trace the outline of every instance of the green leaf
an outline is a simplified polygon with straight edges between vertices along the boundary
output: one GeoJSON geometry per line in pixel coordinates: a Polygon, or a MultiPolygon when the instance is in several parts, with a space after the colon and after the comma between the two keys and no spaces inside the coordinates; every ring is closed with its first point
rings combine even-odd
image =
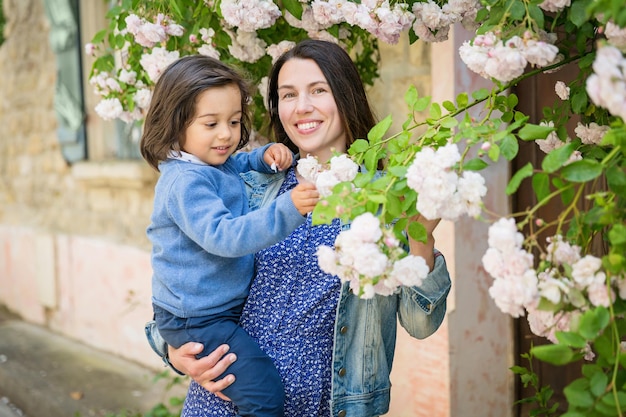
{"type": "Polygon", "coordinates": [[[528,369],[525,368],[520,366],[513,366],[509,368],[513,373],[521,375],[523,374],[527,374],[529,373],[528,369]]]}
{"type": "Polygon", "coordinates": [[[450,112],[454,112],[457,110],[455,106],[451,101],[447,100],[442,103],[442,105],[443,107],[450,112]]]}
{"type": "Polygon", "coordinates": [[[589,391],[589,381],[584,378],[579,378],[568,385],[563,391],[570,405],[575,407],[586,408],[593,406],[594,401],[593,397],[589,391]]]}
{"type": "Polygon", "coordinates": [[[569,159],[575,149],[575,143],[568,143],[548,153],[542,162],[542,169],[547,172],[550,173],[554,172],[564,165],[569,159]]]}
{"type": "Polygon", "coordinates": [[[384,195],[380,194],[368,193],[367,195],[367,199],[372,202],[379,204],[383,204],[387,202],[387,197],[384,195]]]}
{"type": "Polygon", "coordinates": [[[601,175],[603,171],[603,166],[595,160],[583,159],[564,166],[561,172],[564,178],[572,182],[586,182],[594,179],[601,175]]]}
{"type": "Polygon", "coordinates": [[[560,344],[561,344],[575,348],[583,348],[586,346],[587,342],[583,337],[576,333],[570,332],[564,332],[556,331],[555,335],[560,344]]]}
{"type": "Polygon", "coordinates": [[[615,246],[621,245],[626,243],[626,226],[623,224],[615,224],[609,231],[608,236],[610,243],[615,246]]]}
{"type": "Polygon", "coordinates": [[[367,137],[371,144],[379,142],[384,136],[392,124],[392,117],[393,116],[389,115],[376,124],[368,133],[367,137]]]}
{"type": "Polygon", "coordinates": [[[606,174],[607,182],[611,190],[617,193],[617,194],[626,195],[626,171],[622,168],[616,166],[612,166],[607,169],[606,174]]]}
{"type": "Polygon", "coordinates": [[[447,116],[440,121],[440,125],[443,127],[451,129],[452,128],[457,126],[458,125],[458,121],[454,118],[449,116],[447,116]]]}
{"type": "Polygon", "coordinates": [[[369,142],[363,139],[357,139],[351,145],[349,150],[349,154],[353,155],[357,153],[362,153],[366,151],[369,147],[369,142]]]}
{"type": "Polygon", "coordinates": [[[364,160],[365,166],[368,171],[374,171],[377,169],[378,161],[378,154],[375,149],[370,149],[365,153],[364,160]]]}
{"type": "Polygon", "coordinates": [[[424,111],[428,106],[430,103],[430,97],[422,97],[418,99],[417,99],[414,105],[413,110],[413,111],[418,112],[424,111]]]}
{"type": "Polygon", "coordinates": [[[517,190],[521,184],[522,180],[533,175],[533,165],[529,162],[523,167],[514,174],[506,188],[506,194],[510,195],[517,191],[517,190]]]}
{"type": "Polygon", "coordinates": [[[499,145],[495,144],[492,144],[487,153],[488,157],[493,161],[497,161],[499,159],[500,153],[500,149],[499,145]]]}
{"type": "Polygon", "coordinates": [[[417,100],[419,96],[418,93],[417,88],[413,85],[412,84],[406,92],[404,96],[405,103],[407,104],[410,109],[414,109],[417,100]]]}
{"type": "Polygon", "coordinates": [[[181,11],[177,2],[171,0],[169,3],[171,8],[174,9],[174,12],[177,17],[182,17],[183,15],[181,11]]]}
{"type": "Polygon", "coordinates": [[[486,162],[479,158],[475,158],[470,160],[463,163],[463,170],[475,171],[479,171],[487,167],[488,165],[486,162]]]}
{"type": "Polygon", "coordinates": [[[93,36],[92,41],[92,43],[97,44],[103,42],[107,34],[107,30],[105,29],[99,31],[93,36]]]}
{"type": "Polygon", "coordinates": [[[519,1],[514,1],[509,9],[509,11],[510,15],[513,20],[520,21],[524,18],[526,13],[526,9],[523,3],[519,1]]]}
{"type": "Polygon", "coordinates": [[[539,8],[537,4],[532,3],[527,5],[528,9],[528,12],[530,16],[531,20],[534,20],[534,25],[535,23],[536,27],[543,28],[544,26],[544,16],[543,11],[539,8]]]}
{"type": "Polygon", "coordinates": [[[403,177],[405,176],[407,171],[408,171],[408,167],[404,166],[391,166],[388,168],[388,172],[394,176],[399,177],[403,177]]]}
{"type": "Polygon", "coordinates": [[[519,150],[519,145],[516,137],[511,134],[507,134],[503,139],[499,145],[502,154],[506,160],[510,161],[514,159],[517,154],[519,150]]]}
{"type": "Polygon", "coordinates": [[[431,104],[430,113],[430,118],[435,119],[435,120],[441,118],[442,113],[441,108],[441,106],[437,103],[433,103],[431,104]]]}
{"type": "Polygon", "coordinates": [[[594,374],[590,380],[590,389],[593,395],[597,397],[601,396],[605,391],[607,387],[608,383],[608,377],[603,373],[599,372],[594,374]]]}
{"type": "Polygon", "coordinates": [[[519,138],[525,141],[540,139],[545,139],[549,133],[553,132],[555,129],[554,127],[532,124],[528,123],[519,130],[518,134],[519,138]]]}
{"type": "Polygon", "coordinates": [[[570,99],[571,103],[572,109],[575,113],[583,113],[588,105],[588,97],[584,89],[577,89],[570,99]]]}
{"type": "Polygon", "coordinates": [[[410,237],[417,241],[422,242],[427,242],[427,235],[425,227],[419,222],[410,222],[408,228],[408,233],[410,237]]]}
{"type": "Polygon", "coordinates": [[[550,184],[549,175],[541,172],[534,175],[532,179],[532,186],[538,201],[540,202],[546,198],[550,193],[550,184]]]}
{"type": "Polygon", "coordinates": [[[467,106],[468,104],[468,97],[467,93],[463,92],[465,93],[460,93],[456,98],[457,106],[458,104],[459,108],[463,108],[467,106]]]}
{"type": "Polygon", "coordinates": [[[489,90],[485,88],[480,89],[472,92],[471,94],[473,98],[477,101],[483,100],[490,96],[491,94],[489,90]]]}
{"type": "Polygon", "coordinates": [[[571,362],[576,358],[571,348],[567,346],[561,345],[550,344],[546,345],[535,346],[531,348],[532,355],[542,361],[556,365],[564,365],[571,362]]]}
{"type": "Polygon", "coordinates": [[[385,206],[387,210],[393,217],[398,218],[402,216],[402,204],[398,196],[393,195],[388,193],[387,197],[386,206],[385,206]]]}
{"type": "Polygon", "coordinates": [[[577,0],[571,4],[569,12],[569,18],[577,27],[581,27],[585,22],[589,20],[589,14],[587,13],[587,9],[592,0],[577,0]]]}
{"type": "Polygon", "coordinates": [[[282,3],[286,10],[295,17],[299,20],[303,19],[302,18],[303,8],[301,3],[297,0],[282,0],[282,3]]]}
{"type": "Polygon", "coordinates": [[[617,411],[617,406],[619,402],[619,407],[623,412],[626,408],[626,393],[622,391],[618,391],[616,394],[617,398],[617,403],[614,397],[612,392],[607,393],[606,395],[602,397],[601,401],[608,406],[613,407],[614,411],[617,411]]]}
{"type": "Polygon", "coordinates": [[[596,309],[587,311],[580,317],[578,330],[581,336],[585,337],[588,340],[594,340],[609,323],[610,319],[610,315],[607,309],[603,307],[597,307],[596,309]]]}

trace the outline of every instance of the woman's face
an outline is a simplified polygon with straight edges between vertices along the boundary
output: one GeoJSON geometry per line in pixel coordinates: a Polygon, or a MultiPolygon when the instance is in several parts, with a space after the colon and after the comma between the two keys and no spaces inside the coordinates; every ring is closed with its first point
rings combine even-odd
{"type": "Polygon", "coordinates": [[[346,133],[333,94],[327,81],[319,67],[313,60],[295,58],[286,61],[280,70],[278,77],[278,114],[285,131],[291,140],[299,149],[300,155],[305,156],[309,154],[317,157],[319,161],[323,163],[328,161],[332,155],[332,151],[346,152],[346,133]]]}

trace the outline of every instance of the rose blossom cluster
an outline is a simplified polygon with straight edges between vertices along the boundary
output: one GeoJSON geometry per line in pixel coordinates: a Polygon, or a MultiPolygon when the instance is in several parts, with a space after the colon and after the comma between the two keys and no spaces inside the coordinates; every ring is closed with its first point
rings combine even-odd
{"type": "MultiPolygon", "coordinates": [[[[409,28],[415,17],[408,9],[408,5],[398,1],[392,4],[387,0],[382,1],[374,0],[365,0],[358,3],[346,0],[314,0],[311,4],[311,13],[308,26],[319,30],[326,29],[334,25],[345,22],[350,25],[360,27],[384,42],[391,44],[397,43],[401,33],[409,28]]],[[[303,16],[307,15],[306,8],[303,16]]],[[[311,30],[305,29],[311,34],[311,30]]]]}
{"type": "Polygon", "coordinates": [[[95,93],[103,97],[112,96],[109,98],[104,98],[96,105],[95,110],[98,115],[105,120],[112,120],[118,118],[127,123],[142,119],[149,106],[152,95],[152,90],[145,85],[143,81],[137,79],[137,73],[131,70],[121,69],[116,76],[106,72],[100,72],[91,77],[89,82],[94,88],[95,93]],[[132,92],[130,99],[134,104],[133,111],[127,110],[123,104],[119,97],[125,89],[132,92]]]}
{"type": "Polygon", "coordinates": [[[430,271],[423,257],[407,254],[391,230],[381,228],[380,219],[368,212],[354,218],[350,228],[341,232],[335,240],[334,249],[328,246],[322,245],[317,249],[318,262],[321,269],[325,272],[339,277],[342,282],[348,282],[353,293],[365,299],[373,297],[377,294],[387,296],[396,293],[400,286],[419,286],[430,271]]]}
{"type": "Polygon", "coordinates": [[[242,31],[247,32],[254,32],[258,30],[271,27],[281,15],[280,10],[276,4],[270,0],[222,0],[220,6],[224,20],[230,27],[237,28],[242,31]]]}
{"type": "MultiPolygon", "coordinates": [[[[605,273],[601,270],[602,264],[601,259],[591,255],[580,257],[581,248],[564,241],[562,236],[558,235],[547,239],[548,244],[544,258],[548,266],[542,271],[538,273],[538,291],[539,297],[537,301],[527,306],[527,318],[531,331],[535,334],[546,338],[552,342],[557,344],[556,331],[570,331],[572,325],[583,312],[591,308],[601,306],[608,307],[615,297],[615,288],[607,286],[605,273]],[[548,307],[542,306],[542,300],[547,301],[548,307]]],[[[585,357],[588,361],[593,359],[593,354],[587,345],[585,357]]],[[[620,290],[620,295],[623,295],[624,280],[615,283],[620,290]]]]}
{"type": "Polygon", "coordinates": [[[541,271],[534,270],[534,257],[522,247],[524,239],[513,219],[502,218],[490,226],[488,234],[488,248],[482,259],[483,268],[495,279],[488,292],[501,311],[516,318],[526,315],[532,332],[556,343],[555,331],[569,331],[572,320],[583,312],[593,307],[609,305],[616,296],[616,288],[622,298],[626,295],[626,280],[615,280],[615,288],[608,286],[601,259],[591,255],[581,256],[581,248],[564,240],[560,234],[548,238],[541,271]]]}
{"type": "Polygon", "coordinates": [[[576,134],[581,140],[583,144],[596,145],[600,144],[604,136],[609,130],[609,126],[603,125],[599,125],[594,122],[588,123],[590,124],[585,124],[578,122],[577,127],[573,130],[576,134]]]}
{"type": "MultiPolygon", "coordinates": [[[[474,19],[480,4],[478,0],[451,0],[441,8],[431,0],[427,3],[414,3],[412,11],[406,3],[383,0],[365,0],[358,2],[347,0],[314,0],[309,3],[301,2],[302,14],[299,18],[280,8],[271,0],[205,0],[205,6],[211,8],[220,7],[223,31],[229,36],[228,53],[242,63],[255,64],[269,54],[274,60],[277,53],[285,50],[286,42],[269,45],[256,32],[275,26],[281,18],[291,26],[306,31],[308,37],[338,42],[351,37],[349,26],[362,29],[385,43],[396,44],[401,34],[412,27],[417,36],[428,42],[445,40],[450,26],[458,21],[471,30],[475,29],[474,19]],[[334,27],[339,30],[328,30],[334,27]]],[[[103,97],[95,109],[99,116],[107,120],[119,118],[127,123],[143,119],[147,107],[141,104],[149,101],[151,88],[165,68],[183,54],[197,53],[220,59],[220,53],[215,42],[215,31],[210,28],[198,28],[197,32],[188,34],[188,43],[178,42],[180,50],[167,50],[170,37],[182,37],[185,28],[160,12],[153,19],[132,13],[125,18],[126,25],[118,34],[131,36],[132,40],[122,47],[117,56],[117,70],[111,73],[95,72],[90,81],[98,95],[103,97]],[[122,83],[119,73],[121,69],[136,72],[137,84],[122,83]],[[131,56],[130,42],[144,47],[140,57],[131,56]]],[[[94,56],[98,47],[90,43],[85,46],[87,55],[94,56]]]]}
{"type": "MultiPolygon", "coordinates": [[[[556,149],[560,148],[566,144],[571,142],[571,140],[568,136],[565,141],[561,140],[556,132],[552,131],[547,136],[545,139],[538,139],[534,141],[545,154],[549,153],[556,149]]],[[[576,161],[583,159],[581,152],[578,150],[574,150],[565,163],[565,165],[569,164],[576,161]]],[[[539,125],[544,126],[554,127],[554,122],[552,121],[547,122],[543,121],[539,125]]]]}
{"type": "Polygon", "coordinates": [[[569,87],[562,81],[557,81],[555,84],[555,91],[557,95],[561,100],[565,101],[569,99],[570,93],[570,87],[569,87]]]}
{"type": "Polygon", "coordinates": [[[460,56],[469,69],[485,78],[492,78],[504,83],[508,82],[522,75],[527,65],[530,64],[541,68],[556,63],[560,58],[557,47],[553,44],[556,40],[556,35],[544,33],[538,36],[527,31],[523,37],[514,36],[507,40],[500,39],[494,32],[488,32],[483,35],[478,35],[471,41],[465,41],[459,49],[460,56]]]}
{"type": "Polygon", "coordinates": [[[597,105],[606,109],[612,114],[626,120],[626,91],[626,60],[619,49],[613,46],[608,45],[598,49],[592,66],[594,73],[586,80],[586,90],[591,100],[597,105]]]}
{"type": "Polygon", "coordinates": [[[156,18],[154,23],[141,18],[134,14],[130,14],[125,20],[126,24],[126,30],[133,35],[136,42],[140,45],[149,48],[166,41],[171,36],[182,36],[183,32],[183,27],[170,20],[167,16],[159,13],[156,18]]]}
{"type": "Polygon", "coordinates": [[[488,248],[482,259],[483,267],[495,280],[489,290],[490,295],[502,312],[516,318],[524,315],[526,307],[536,300],[537,294],[537,276],[533,268],[534,256],[521,248],[525,238],[517,229],[514,219],[501,218],[490,226],[488,233],[488,248]]]}
{"type": "MultiPolygon", "coordinates": [[[[142,80],[130,66],[128,62],[128,43],[120,52],[119,57],[121,61],[117,73],[95,72],[88,82],[94,87],[95,94],[104,98],[95,106],[96,113],[105,120],[110,120],[118,118],[128,123],[142,119],[150,103],[152,91],[147,84],[156,82],[163,71],[168,65],[178,59],[181,54],[177,51],[170,51],[160,46],[171,36],[182,36],[184,28],[162,14],[158,14],[154,23],[141,18],[134,14],[130,14],[125,20],[126,26],[122,34],[129,33],[133,36],[135,42],[145,48],[151,48],[149,52],[144,53],[140,59],[139,64],[147,76],[147,80],[142,80]]],[[[88,44],[85,49],[92,54],[94,48],[92,44],[88,44]]]]}
{"type": "Polygon", "coordinates": [[[305,158],[299,158],[297,166],[297,171],[305,180],[315,184],[321,197],[331,196],[333,187],[341,182],[350,181],[354,180],[357,174],[359,169],[358,165],[345,154],[341,154],[331,158],[327,169],[320,163],[316,157],[309,155],[305,158]]]}
{"type": "MultiPolygon", "coordinates": [[[[594,122],[587,124],[585,124],[578,122],[574,132],[581,140],[582,144],[593,145],[599,145],[601,142],[603,137],[609,130],[609,126],[599,125],[594,122]]],[[[543,152],[548,153],[563,146],[572,141],[568,136],[564,142],[559,138],[556,132],[550,132],[545,139],[537,139],[535,142],[543,152]]],[[[581,152],[577,150],[574,150],[564,165],[583,159],[581,152]]],[[[548,122],[541,122],[540,125],[545,126],[552,126],[555,124],[552,121],[548,122]]]]}
{"type": "Polygon", "coordinates": [[[487,191],[484,178],[478,172],[464,171],[460,177],[454,168],[461,158],[457,144],[450,143],[435,150],[429,147],[422,148],[415,156],[407,171],[407,185],[418,193],[416,208],[426,219],[433,219],[440,218],[455,221],[462,215],[466,214],[472,217],[476,217],[481,213],[482,199],[487,191]]]}
{"type": "Polygon", "coordinates": [[[475,31],[477,27],[475,20],[478,11],[481,7],[480,2],[475,0],[451,0],[442,6],[431,0],[424,2],[414,2],[412,9],[415,19],[412,27],[416,35],[422,40],[428,42],[438,42],[447,40],[450,27],[455,23],[460,22],[464,28],[471,31],[475,31]]]}
{"type": "Polygon", "coordinates": [[[607,22],[607,23],[604,29],[604,33],[609,43],[613,46],[621,50],[622,52],[626,52],[626,28],[621,28],[611,20],[607,22]]]}

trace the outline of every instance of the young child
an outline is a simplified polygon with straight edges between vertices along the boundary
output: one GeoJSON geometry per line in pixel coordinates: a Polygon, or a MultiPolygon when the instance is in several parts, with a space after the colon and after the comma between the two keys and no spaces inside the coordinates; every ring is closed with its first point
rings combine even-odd
{"type": "Polygon", "coordinates": [[[303,185],[278,198],[271,205],[250,212],[244,184],[238,174],[252,170],[271,173],[274,166],[282,170],[291,166],[293,155],[284,145],[270,144],[249,153],[233,153],[248,143],[250,123],[247,108],[249,97],[245,81],[232,69],[217,60],[200,55],[182,57],[167,68],[156,83],[141,142],[141,152],[146,161],[161,174],[155,187],[154,208],[147,234],[152,244],[152,299],[157,327],[168,344],[178,347],[190,341],[204,343],[202,357],[226,342],[239,359],[229,370],[236,376],[236,382],[224,392],[237,405],[241,416],[283,416],[284,392],[280,377],[272,362],[238,324],[253,274],[255,252],[281,241],[306,220],[305,215],[313,209],[319,196],[312,185],[303,185]]]}

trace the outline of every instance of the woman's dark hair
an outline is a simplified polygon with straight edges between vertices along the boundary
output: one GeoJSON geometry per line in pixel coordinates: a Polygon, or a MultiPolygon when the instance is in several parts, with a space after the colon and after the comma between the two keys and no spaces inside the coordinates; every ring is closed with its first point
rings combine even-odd
{"type": "Polygon", "coordinates": [[[158,171],[158,163],[166,159],[170,151],[180,151],[180,143],[184,138],[185,130],[192,122],[195,115],[197,99],[201,93],[210,88],[231,85],[235,85],[239,88],[241,95],[242,118],[241,125],[241,139],[237,149],[244,147],[249,141],[251,122],[248,110],[249,94],[248,84],[238,72],[218,60],[202,55],[189,55],[181,58],[169,65],[164,71],[156,83],[148,112],[146,116],[140,146],[140,150],[143,157],[150,165],[158,171]]]}
{"type": "Polygon", "coordinates": [[[268,88],[268,95],[271,123],[276,142],[283,143],[290,148],[293,152],[297,152],[297,148],[288,137],[279,119],[278,108],[278,76],[283,65],[290,59],[311,59],[318,65],[330,87],[345,129],[347,141],[347,149],[358,138],[366,139],[367,134],[376,123],[375,115],[370,107],[360,75],[354,63],[346,51],[340,45],[327,41],[309,39],[300,42],[293,48],[282,55],[274,64],[271,71],[268,88]]]}

